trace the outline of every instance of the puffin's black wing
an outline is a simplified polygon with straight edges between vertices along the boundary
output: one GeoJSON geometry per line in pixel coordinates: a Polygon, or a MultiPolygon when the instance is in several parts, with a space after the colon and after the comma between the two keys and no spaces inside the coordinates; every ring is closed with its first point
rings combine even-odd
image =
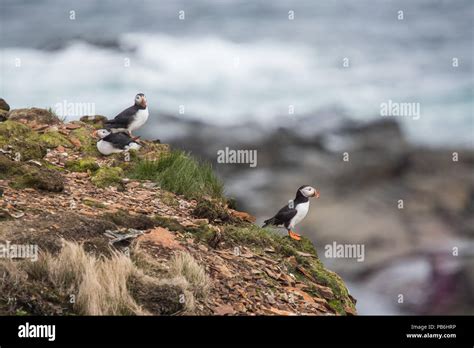
{"type": "Polygon", "coordinates": [[[103,138],[104,141],[111,143],[114,147],[122,149],[133,141],[133,139],[126,134],[121,132],[119,133],[112,133],[103,138]]]}
{"type": "Polygon", "coordinates": [[[120,113],[113,119],[105,122],[105,125],[112,128],[127,128],[130,123],[131,122],[132,122],[134,116],[137,112],[137,110],[136,106],[131,106],[120,113]]]}
{"type": "Polygon", "coordinates": [[[296,215],[297,211],[295,208],[291,208],[287,205],[286,205],[282,208],[281,208],[275,216],[269,219],[264,221],[264,227],[268,225],[276,225],[274,226],[284,225],[287,223],[296,215]]]}

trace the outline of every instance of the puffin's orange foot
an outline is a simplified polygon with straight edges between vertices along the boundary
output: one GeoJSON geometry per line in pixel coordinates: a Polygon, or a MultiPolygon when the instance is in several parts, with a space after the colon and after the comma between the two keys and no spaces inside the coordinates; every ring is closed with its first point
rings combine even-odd
{"type": "Polygon", "coordinates": [[[294,239],[295,240],[301,240],[301,236],[299,234],[295,233],[290,230],[288,232],[290,238],[294,239]]]}

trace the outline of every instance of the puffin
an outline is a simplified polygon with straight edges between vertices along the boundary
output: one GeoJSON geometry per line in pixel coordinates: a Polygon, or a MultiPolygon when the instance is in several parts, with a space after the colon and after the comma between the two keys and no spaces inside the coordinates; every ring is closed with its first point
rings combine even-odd
{"type": "MultiPolygon", "coordinates": [[[[132,131],[137,129],[144,125],[148,119],[149,113],[147,103],[147,99],[143,93],[138,93],[135,97],[134,105],[126,109],[120,113],[113,119],[105,122],[105,127],[110,130],[114,133],[123,132],[127,132],[133,138],[132,131]]],[[[135,141],[138,137],[134,138],[135,141]]]]}
{"type": "Polygon", "coordinates": [[[270,225],[275,226],[284,226],[287,230],[290,238],[297,240],[301,240],[301,236],[298,234],[293,232],[295,225],[301,222],[306,216],[309,210],[310,198],[314,197],[319,198],[320,192],[310,185],[304,185],[299,187],[296,193],[296,197],[281,209],[272,217],[264,221],[263,228],[270,225]]]}
{"type": "Polygon", "coordinates": [[[136,142],[127,134],[122,132],[118,133],[113,133],[106,129],[100,129],[95,132],[99,137],[100,139],[97,143],[97,148],[100,153],[107,156],[114,153],[118,153],[130,150],[139,150],[141,146],[136,142]]]}

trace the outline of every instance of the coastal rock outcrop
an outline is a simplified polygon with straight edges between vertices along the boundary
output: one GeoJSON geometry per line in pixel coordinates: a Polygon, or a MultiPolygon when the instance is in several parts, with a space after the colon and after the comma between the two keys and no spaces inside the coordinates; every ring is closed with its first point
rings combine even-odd
{"type": "Polygon", "coordinates": [[[4,298],[14,298],[15,302],[0,301],[0,315],[150,315],[354,315],[356,302],[339,276],[325,268],[311,242],[307,239],[297,242],[253,224],[254,219],[250,214],[235,210],[232,202],[222,195],[222,186],[208,165],[202,164],[186,154],[172,150],[168,145],[143,140],[140,151],[104,157],[97,152],[93,136],[97,123],[89,119],[65,123],[46,110],[33,108],[10,111],[10,119],[0,124],[0,242],[8,246],[9,256],[0,260],[0,273],[5,276],[0,284],[0,292],[4,298]],[[33,253],[19,257],[14,252],[17,245],[30,245],[33,253]],[[69,301],[71,293],[76,296],[76,303],[69,301]]]}

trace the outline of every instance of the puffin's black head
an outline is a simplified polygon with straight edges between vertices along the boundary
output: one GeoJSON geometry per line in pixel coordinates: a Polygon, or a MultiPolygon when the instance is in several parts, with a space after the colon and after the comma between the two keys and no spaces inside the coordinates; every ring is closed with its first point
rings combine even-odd
{"type": "Polygon", "coordinates": [[[111,132],[109,130],[105,129],[100,129],[96,131],[92,134],[95,136],[97,136],[101,139],[102,139],[111,134],[111,132]]]}
{"type": "Polygon", "coordinates": [[[146,108],[147,106],[147,100],[144,94],[142,93],[138,93],[135,98],[135,105],[136,105],[142,108],[146,108]]]}
{"type": "Polygon", "coordinates": [[[300,194],[307,198],[314,197],[319,198],[320,195],[318,190],[309,185],[304,185],[300,187],[299,186],[297,193],[298,196],[300,194]]]}

